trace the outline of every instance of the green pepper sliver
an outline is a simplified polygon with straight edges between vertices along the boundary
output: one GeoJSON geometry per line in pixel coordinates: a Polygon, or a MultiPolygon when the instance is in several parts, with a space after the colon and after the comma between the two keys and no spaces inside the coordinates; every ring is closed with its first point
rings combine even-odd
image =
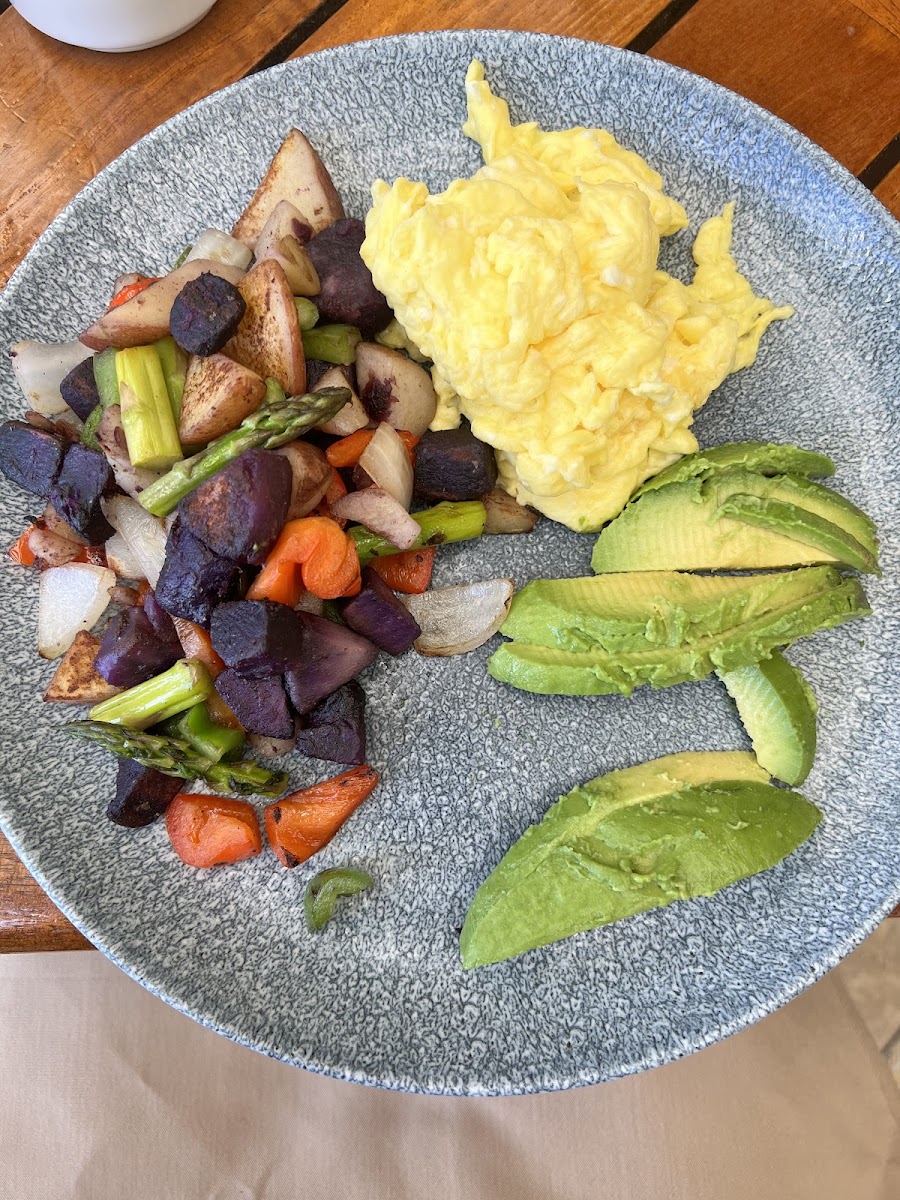
{"type": "Polygon", "coordinates": [[[119,387],[115,361],[117,351],[112,347],[94,356],[93,361],[93,370],[99,398],[99,402],[88,415],[81,430],[81,442],[90,449],[100,451],[97,432],[106,408],[120,403],[119,387]]]}
{"type": "Polygon", "coordinates": [[[171,732],[174,736],[183,738],[197,751],[213,762],[226,761],[240,758],[245,742],[244,731],[227,728],[212,720],[206,702],[201,702],[188,709],[175,720],[171,732]]]}
{"type": "Polygon", "coordinates": [[[335,904],[339,897],[355,895],[374,886],[374,880],[367,872],[352,868],[334,868],[321,871],[308,882],[303,899],[305,917],[310,931],[315,932],[322,929],[332,917],[335,904]]]}

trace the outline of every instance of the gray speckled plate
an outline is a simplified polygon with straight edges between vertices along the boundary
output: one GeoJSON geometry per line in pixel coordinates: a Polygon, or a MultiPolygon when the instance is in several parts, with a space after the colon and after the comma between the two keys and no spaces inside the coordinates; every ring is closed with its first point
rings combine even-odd
{"type": "MultiPolygon", "coordinates": [[[[131,833],[106,823],[102,813],[114,779],[114,760],[55,731],[71,715],[39,701],[52,669],[35,655],[36,581],[21,569],[2,564],[2,815],[6,832],[43,885],[82,930],[129,974],[195,1018],[270,1055],[339,1077],[404,1089],[460,1094],[530,1092],[593,1083],[675,1059],[739,1029],[782,1004],[831,967],[876,924],[900,895],[900,770],[896,718],[898,625],[898,444],[900,237],[893,219],[854,179],[795,131],[739,97],[661,63],[606,47],[530,34],[468,32],[419,35],[345,47],[286,64],[213,95],[148,136],[92,182],[41,237],[0,300],[0,342],[74,337],[102,307],[117,273],[134,268],[163,269],[205,224],[230,227],[287,128],[296,123],[312,136],[353,213],[363,215],[372,179],[407,174],[437,188],[477,167],[477,149],[462,137],[464,67],[476,53],[515,115],[553,127],[599,123],[651,160],[696,223],[736,197],[736,256],[761,294],[797,304],[797,317],[767,334],[757,366],[725,383],[696,424],[703,443],[748,437],[798,442],[831,453],[840,465],[835,485],[868,510],[883,529],[885,579],[866,581],[876,614],[867,622],[800,642],[792,653],[821,698],[820,755],[804,791],[827,815],[815,837],[781,866],[710,899],[674,905],[471,974],[460,971],[456,938],[467,904],[499,857],[560,793],[595,774],[678,750],[745,747],[747,738],[714,680],[624,698],[541,698],[506,689],[484,675],[489,646],[458,659],[384,658],[368,674],[371,758],[384,784],[312,865],[285,872],[268,853],[253,862],[203,874],[176,860],[161,825],[131,833]],[[372,870],[379,887],[316,937],[306,934],[301,911],[302,888],[315,869],[350,861],[372,870]]],[[[544,522],[535,535],[450,547],[438,556],[437,584],[508,574],[517,580],[588,572],[591,541],[544,522]]],[[[13,541],[36,502],[3,483],[2,544],[13,541]]],[[[666,265],[686,271],[690,241],[684,233],[666,247],[666,265]]],[[[297,786],[334,772],[298,759],[291,766],[297,786]]],[[[8,369],[2,372],[2,407],[17,414],[23,406],[8,369]]]]}

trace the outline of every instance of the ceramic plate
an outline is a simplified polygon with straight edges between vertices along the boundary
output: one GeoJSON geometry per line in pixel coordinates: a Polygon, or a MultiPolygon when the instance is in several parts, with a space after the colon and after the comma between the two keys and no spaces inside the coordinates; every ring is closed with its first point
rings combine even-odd
{"type": "MultiPolygon", "coordinates": [[[[517,120],[605,126],[657,167],[696,225],[730,199],[737,200],[736,256],[759,294],[797,305],[797,316],[766,334],[758,363],[719,388],[696,423],[701,444],[748,437],[795,442],[830,453],[840,466],[834,483],[882,526],[884,578],[865,580],[875,613],[871,620],[803,641],[791,652],[821,698],[820,754],[804,790],[826,816],[811,841],[778,867],[708,899],[673,905],[476,972],[463,973],[458,962],[457,934],[474,891],[510,845],[561,793],[596,774],[676,751],[749,746],[722,688],[713,680],[625,698],[549,698],[520,693],[488,679],[483,665],[494,645],[452,660],[383,657],[367,675],[371,762],[384,775],[382,787],[312,864],[287,872],[271,856],[203,874],[178,862],[160,824],[131,833],[108,823],[103,815],[115,774],[113,759],[58,732],[72,713],[40,703],[52,669],[35,654],[36,581],[5,562],[1,574],[3,827],[41,883],[87,936],[133,977],[192,1017],[265,1053],[333,1076],[401,1089],[458,1094],[537,1092],[606,1080],[686,1055],[764,1016],[827,971],[878,923],[900,895],[897,704],[900,363],[897,333],[900,240],[894,220],[851,176],[793,129],[726,90],[650,59],[598,45],[523,33],[426,33],[343,47],[276,67],[211,96],[146,137],[94,180],[41,237],[0,299],[0,342],[75,337],[103,307],[117,273],[137,268],[161,273],[204,225],[231,226],[287,129],[300,125],[317,145],[353,215],[363,216],[372,180],[407,175],[437,189],[478,167],[477,150],[462,135],[465,66],[477,54],[517,120]],[[300,903],[305,882],[319,868],[349,863],[369,869],[378,888],[316,937],[306,933],[300,903]]],[[[543,522],[532,536],[490,539],[440,551],[437,585],[510,574],[516,580],[588,573],[592,539],[543,522]]],[[[37,502],[2,484],[2,544],[11,543],[37,502]]],[[[692,233],[666,243],[665,266],[686,274],[692,233]]],[[[290,767],[297,787],[335,771],[297,758],[290,767]]],[[[3,408],[18,415],[23,404],[7,368],[2,375],[3,408]]]]}

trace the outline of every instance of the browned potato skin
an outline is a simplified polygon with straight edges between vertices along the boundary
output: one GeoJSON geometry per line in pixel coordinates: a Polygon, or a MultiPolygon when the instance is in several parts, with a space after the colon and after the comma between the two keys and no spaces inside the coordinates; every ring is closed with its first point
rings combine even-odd
{"type": "Polygon", "coordinates": [[[201,445],[238,427],[244,419],[258,408],[265,397],[266,387],[264,380],[257,374],[222,354],[206,357],[191,357],[187,371],[179,424],[179,439],[184,446],[201,445]]]}
{"type": "Polygon", "coordinates": [[[303,394],[306,382],[306,365],[299,319],[293,295],[282,267],[274,260],[265,260],[252,268],[238,286],[246,304],[246,311],[235,335],[224,348],[224,353],[264,379],[270,377],[276,379],[289,396],[303,394]]]}
{"type": "Polygon", "coordinates": [[[125,303],[108,311],[80,336],[82,343],[94,350],[101,351],[110,347],[123,348],[148,344],[168,335],[171,309],[175,299],[185,284],[207,271],[238,285],[245,273],[238,268],[210,260],[198,259],[185,263],[125,303]]]}
{"type": "Polygon", "coordinates": [[[43,697],[44,701],[77,704],[95,704],[119,693],[122,689],[112,686],[95,671],[94,664],[100,645],[99,639],[89,632],[80,631],[62,659],[43,697]]]}
{"type": "Polygon", "coordinates": [[[486,522],[484,530],[485,535],[517,534],[531,531],[538,522],[540,514],[534,509],[521,505],[503,489],[498,486],[482,498],[486,509],[486,522]]]}
{"type": "Polygon", "coordinates": [[[333,470],[321,450],[307,442],[298,440],[278,448],[275,452],[286,458],[291,468],[292,476],[292,488],[291,501],[286,520],[292,520],[308,515],[324,497],[332,478],[333,470]]]}
{"type": "Polygon", "coordinates": [[[345,216],[342,203],[328,172],[315,150],[301,131],[292,129],[275,155],[262,181],[232,231],[232,236],[253,248],[270,214],[280,201],[287,200],[297,208],[315,234],[345,216]]]}

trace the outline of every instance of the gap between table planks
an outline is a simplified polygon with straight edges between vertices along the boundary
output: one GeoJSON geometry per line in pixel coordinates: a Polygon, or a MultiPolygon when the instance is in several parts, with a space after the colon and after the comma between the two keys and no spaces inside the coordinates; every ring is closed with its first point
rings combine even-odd
{"type": "MultiPolygon", "coordinates": [[[[33,30],[0,0],[0,50],[9,64],[0,83],[0,280],[5,282],[33,240],[85,182],[135,140],[184,107],[236,79],[291,57],[348,41],[422,29],[492,27],[536,30],[622,45],[703,74],[757,101],[800,128],[861,177],[895,214],[900,214],[900,145],[894,136],[900,124],[900,6],[892,0],[796,0],[789,6],[774,0],[536,0],[526,8],[503,0],[403,0],[377,7],[369,0],[267,0],[248,13],[243,0],[220,0],[207,18],[175,43],[128,55],[104,55],[61,45],[33,30]]],[[[0,950],[76,949],[90,946],[35,883],[5,840],[0,837],[0,950]]]]}

